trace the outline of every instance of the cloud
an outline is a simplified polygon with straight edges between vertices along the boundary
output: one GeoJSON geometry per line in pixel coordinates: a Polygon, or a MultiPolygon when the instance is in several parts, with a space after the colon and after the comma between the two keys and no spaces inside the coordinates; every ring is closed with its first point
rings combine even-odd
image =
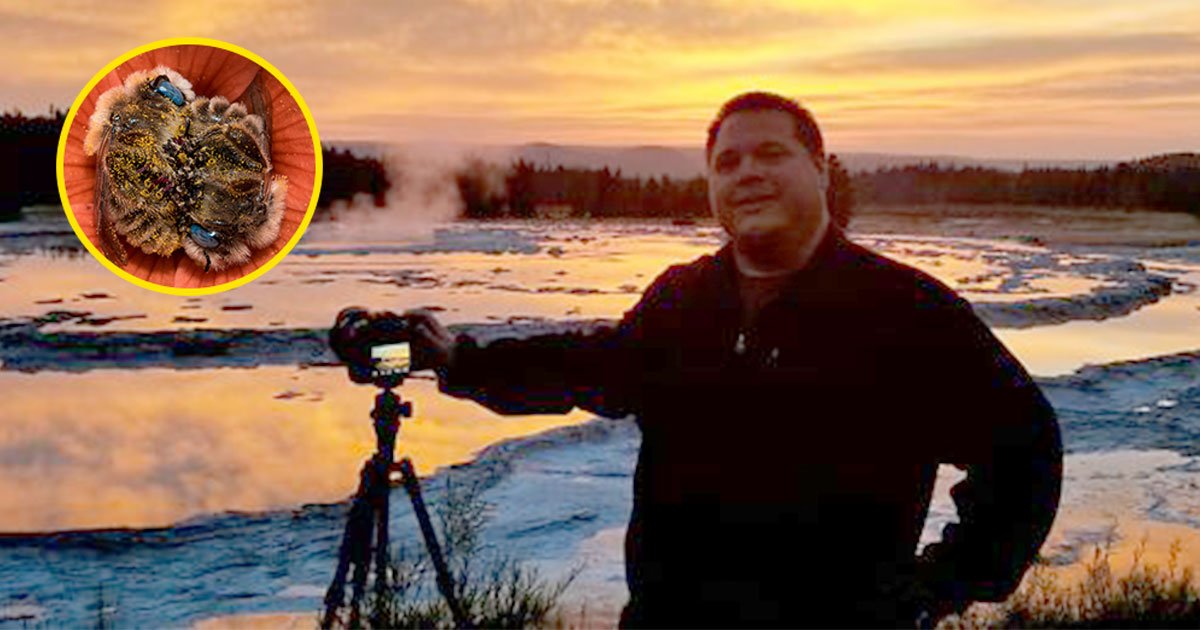
{"type": "Polygon", "coordinates": [[[1049,78],[974,90],[978,96],[992,98],[1095,102],[1101,101],[1119,104],[1138,102],[1152,103],[1167,98],[1191,98],[1200,95],[1200,68],[1167,63],[1156,64],[1149,63],[1118,70],[1104,69],[1058,75],[1049,78]]]}
{"type": "MultiPolygon", "coordinates": [[[[550,0],[543,2],[459,0],[351,3],[259,1],[252,12],[232,1],[138,3],[116,0],[98,14],[75,2],[49,2],[34,8],[0,9],[0,57],[10,61],[0,80],[0,106],[42,111],[50,103],[67,106],[90,75],[121,52],[156,39],[184,34],[227,40],[257,52],[289,76],[312,109],[324,138],[405,141],[424,139],[458,142],[697,143],[713,111],[734,93],[762,88],[801,98],[823,118],[856,134],[899,124],[914,135],[927,124],[920,115],[937,113],[947,128],[967,129],[977,110],[1020,110],[1031,119],[1010,129],[1053,127],[1063,123],[1060,108],[1096,104],[1118,117],[1120,107],[1179,110],[1195,80],[1178,69],[1195,67],[1200,49],[1200,17],[1185,0],[1133,3],[1115,0],[983,1],[915,0],[906,3],[833,1],[740,3],[724,0],[550,0]]],[[[1185,133],[1169,115],[1157,123],[1185,133]]]]}
{"type": "Polygon", "coordinates": [[[979,72],[1014,69],[1039,69],[1051,65],[1084,61],[1106,60],[1119,63],[1140,59],[1168,56],[1197,58],[1197,52],[1200,48],[1200,37],[1196,33],[1167,31],[1126,34],[1079,34],[1055,36],[1007,36],[976,40],[947,41],[932,45],[907,48],[879,49],[837,57],[804,69],[830,73],[874,73],[900,71],[916,73],[945,72],[979,72]]]}
{"type": "Polygon", "coordinates": [[[835,13],[767,5],[742,6],[699,0],[676,2],[650,2],[638,0],[617,0],[605,2],[474,2],[462,0],[428,0],[421,2],[368,4],[356,9],[332,8],[325,17],[332,33],[353,33],[369,41],[384,35],[396,50],[421,62],[451,63],[465,59],[480,61],[537,56],[586,47],[589,42],[624,34],[633,39],[663,44],[701,46],[748,42],[762,37],[763,32],[780,30],[817,32],[839,19],[835,13]]]}

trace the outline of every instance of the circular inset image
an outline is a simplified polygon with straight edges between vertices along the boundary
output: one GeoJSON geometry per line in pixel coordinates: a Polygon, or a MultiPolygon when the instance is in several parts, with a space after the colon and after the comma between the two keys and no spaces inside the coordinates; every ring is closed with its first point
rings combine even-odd
{"type": "Polygon", "coordinates": [[[315,209],[321,178],[321,154],[318,134],[307,106],[288,80],[266,61],[241,48],[214,40],[191,38],[160,41],[128,52],[97,74],[83,90],[68,113],[58,147],[58,184],[68,219],[88,250],[116,274],[140,286],[165,293],[192,295],[215,293],[248,283],[278,263],[299,240],[315,209]]]}

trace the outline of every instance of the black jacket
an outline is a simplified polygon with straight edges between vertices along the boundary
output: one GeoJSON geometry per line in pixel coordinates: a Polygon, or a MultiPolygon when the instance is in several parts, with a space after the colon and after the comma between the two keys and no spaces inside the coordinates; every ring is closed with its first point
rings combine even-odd
{"type": "Polygon", "coordinates": [[[932,608],[936,616],[975,600],[1001,601],[1014,589],[1045,538],[1057,509],[1061,479],[1061,440],[1053,410],[1022,367],[953,291],[922,272],[868,251],[832,229],[806,268],[795,274],[780,297],[763,308],[750,330],[742,330],[736,271],[729,248],[662,273],[617,327],[594,332],[497,341],[485,347],[460,339],[454,372],[443,378],[442,388],[506,414],[565,412],[576,405],[613,418],[635,413],[643,436],[634,483],[634,503],[626,541],[627,579],[631,595],[622,624],[662,626],[829,625],[912,625],[919,610],[932,608]],[[961,522],[944,528],[942,540],[915,556],[939,463],[955,464],[968,474],[952,491],[961,522]]]}

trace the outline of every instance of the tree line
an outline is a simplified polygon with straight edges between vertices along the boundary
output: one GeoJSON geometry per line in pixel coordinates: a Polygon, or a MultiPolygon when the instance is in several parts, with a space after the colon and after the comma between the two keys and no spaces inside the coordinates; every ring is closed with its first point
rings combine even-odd
{"type": "Polygon", "coordinates": [[[970,204],[997,204],[1142,209],[1185,212],[1200,215],[1200,154],[1175,154],[1159,156],[1131,163],[1124,162],[1112,167],[1085,169],[1039,168],[1011,172],[978,167],[945,167],[934,163],[881,169],[868,173],[856,174],[851,181],[861,202],[877,204],[920,204],[943,203],[970,204]]]}
{"type": "MultiPolygon", "coordinates": [[[[827,200],[833,217],[840,225],[847,225],[856,205],[991,204],[1110,208],[1187,212],[1200,216],[1200,154],[1172,154],[1109,167],[1087,169],[1029,168],[1014,172],[991,168],[943,166],[933,163],[878,169],[849,175],[835,154],[829,158],[830,183],[827,200]]],[[[522,160],[503,166],[472,159],[456,171],[455,180],[463,206],[463,215],[469,218],[590,217],[651,217],[685,219],[708,216],[707,186],[703,176],[677,180],[666,176],[646,178],[623,176],[620,170],[538,166],[522,160]]]]}
{"type": "Polygon", "coordinates": [[[372,157],[359,157],[348,150],[322,145],[323,163],[323,176],[317,204],[317,216],[324,214],[333,202],[339,200],[350,200],[358,194],[366,194],[371,196],[374,207],[381,208],[387,204],[387,197],[393,185],[383,162],[379,159],[372,157]]]}
{"type": "MultiPolygon", "coordinates": [[[[53,109],[46,115],[29,116],[15,111],[0,115],[0,220],[18,218],[22,207],[37,205],[51,205],[60,203],[55,164],[58,141],[67,115],[64,111],[53,109]]],[[[318,201],[318,210],[324,210],[336,200],[349,200],[361,192],[370,195],[376,207],[384,206],[392,184],[383,163],[377,158],[356,156],[347,150],[322,146],[324,177],[318,201]]]]}
{"type": "MultiPolygon", "coordinates": [[[[848,174],[835,154],[830,156],[829,206],[836,221],[846,226],[856,204],[996,204],[1143,209],[1187,212],[1200,216],[1200,154],[1173,154],[1093,169],[1029,168],[1016,172],[980,167],[955,167],[930,163],[848,174]]],[[[620,169],[592,169],[537,165],[521,159],[504,166],[473,158],[452,173],[465,218],[649,217],[685,220],[709,216],[706,181],[702,176],[686,178],[626,176],[620,169]]],[[[12,112],[0,115],[0,219],[17,217],[22,206],[58,203],[54,161],[65,112],[52,108],[48,114],[35,116],[12,112]]],[[[370,195],[375,206],[382,208],[395,185],[380,158],[358,156],[347,150],[323,145],[324,176],[318,203],[318,215],[336,200],[349,200],[361,193],[370,195]]]]}
{"type": "MultiPolygon", "coordinates": [[[[706,180],[703,176],[687,178],[624,176],[620,170],[575,168],[536,165],[522,159],[505,166],[474,159],[468,161],[455,172],[454,180],[463,206],[463,216],[476,219],[512,218],[629,217],[693,219],[710,215],[706,180]]],[[[830,184],[826,197],[834,219],[844,226],[848,222],[856,200],[850,177],[836,156],[829,156],[830,184]]]]}
{"type": "Polygon", "coordinates": [[[29,116],[16,112],[7,112],[0,116],[0,218],[17,216],[21,207],[34,205],[55,204],[59,201],[55,163],[59,134],[65,120],[65,112],[52,108],[47,115],[29,116]]]}

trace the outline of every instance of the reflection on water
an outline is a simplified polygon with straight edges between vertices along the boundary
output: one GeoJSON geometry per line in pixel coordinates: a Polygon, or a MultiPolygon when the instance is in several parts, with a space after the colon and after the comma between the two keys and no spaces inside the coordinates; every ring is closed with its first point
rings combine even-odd
{"type": "MultiPolygon", "coordinates": [[[[397,310],[415,307],[436,308],[446,323],[502,321],[515,317],[570,318],[615,318],[636,303],[642,289],[665,268],[714,251],[722,240],[713,228],[605,224],[567,228],[525,224],[515,227],[466,225],[441,230],[436,238],[424,244],[373,244],[367,255],[345,244],[306,243],[302,250],[321,254],[293,255],[255,283],[219,295],[183,298],[146,291],[118,280],[90,258],[74,260],[44,256],[8,257],[0,292],[4,316],[38,316],[54,310],[86,311],[91,315],[48,326],[44,330],[155,330],[196,328],[325,327],[340,308],[352,304],[397,310]],[[496,251],[533,253],[488,253],[489,243],[504,245],[496,251]]],[[[933,274],[974,302],[1002,302],[1079,295],[1114,284],[1113,259],[1104,255],[1055,252],[1027,245],[967,239],[862,235],[861,242],[933,274]]],[[[1099,322],[1085,321],[1021,330],[998,330],[998,334],[1037,375],[1067,373],[1086,364],[1139,358],[1199,347],[1196,294],[1177,294],[1128,316],[1099,322]]],[[[1196,283],[1196,267],[1178,266],[1168,272],[1178,275],[1190,269],[1187,279],[1196,283]]]]}
{"type": "MultiPolygon", "coordinates": [[[[227,510],[259,510],[343,499],[354,490],[357,468],[374,446],[367,415],[373,392],[349,385],[339,370],[276,368],[249,370],[141,370],[29,375],[0,372],[6,402],[0,430],[0,531],[166,524],[192,515],[227,510]]],[[[0,318],[33,317],[57,310],[92,313],[43,328],[93,331],[210,328],[299,328],[328,326],[337,310],[351,303],[394,310],[434,306],[446,323],[477,323],[514,317],[613,318],[630,308],[650,281],[666,268],[715,251],[722,241],[718,228],[615,223],[562,226],[471,224],[451,226],[425,243],[373,243],[370,248],[309,241],[277,267],[250,285],[217,295],[191,298],[163,295],[126,284],[89,257],[74,259],[45,255],[0,254],[0,318]]],[[[1112,283],[1108,256],[1054,252],[1029,245],[962,239],[861,234],[860,242],[931,273],[976,303],[1083,294],[1112,283]]],[[[1127,317],[997,332],[1035,375],[1060,374],[1082,366],[1200,348],[1200,295],[1180,292],[1127,317]]],[[[487,443],[586,418],[581,412],[567,417],[500,418],[476,405],[439,396],[430,382],[414,380],[402,390],[416,400],[417,417],[401,431],[401,450],[412,453],[422,472],[463,460],[487,443]]],[[[1180,265],[1169,272],[1200,285],[1200,267],[1180,265]]]]}
{"type": "Polygon", "coordinates": [[[960,239],[887,235],[861,235],[858,241],[893,258],[929,273],[959,292],[972,302],[1013,302],[1044,297],[1062,297],[1084,294],[1111,284],[1095,266],[1108,258],[1103,256],[1075,256],[1028,245],[973,239],[960,239]]]}
{"type": "MultiPolygon", "coordinates": [[[[66,260],[31,255],[13,260],[6,282],[0,283],[0,303],[6,316],[36,316],[55,309],[91,311],[93,319],[121,318],[106,326],[105,330],[153,330],[194,327],[326,327],[340,308],[353,303],[397,310],[421,306],[441,308],[446,322],[480,322],[514,316],[565,318],[615,317],[632,306],[648,283],[671,264],[687,261],[715,249],[710,245],[691,244],[677,239],[644,237],[621,248],[597,243],[548,246],[554,254],[421,253],[326,254],[312,257],[294,255],[252,284],[213,296],[183,298],[146,291],[119,280],[93,260],[66,260]]],[[[69,327],[91,329],[85,324],[72,323],[69,327]]]]}
{"type": "MultiPolygon", "coordinates": [[[[1128,361],[1200,349],[1200,297],[1195,293],[1176,293],[1169,298],[1142,308],[1127,316],[1098,322],[1086,321],[1016,330],[996,329],[996,334],[1034,374],[1045,376],[1068,374],[1085,365],[1098,365],[1120,361],[1128,361]]],[[[1200,284],[1200,270],[1194,270],[1179,277],[1185,283],[1200,284]]]]}
{"type": "MultiPolygon", "coordinates": [[[[355,491],[360,464],[375,450],[370,414],[375,389],[350,384],[342,369],[278,368],[253,369],[96,371],[76,375],[0,373],[0,390],[5,391],[4,420],[0,427],[0,532],[124,526],[143,527],[169,524],[191,516],[229,510],[254,511],[344,500],[355,491]]],[[[590,415],[500,417],[474,404],[439,395],[432,381],[411,379],[398,392],[414,403],[415,415],[402,426],[396,453],[410,455],[422,476],[446,465],[470,459],[477,450],[496,441],[588,419],[590,415]]]]}
{"type": "MultiPolygon", "coordinates": [[[[555,228],[525,226],[460,226],[438,230],[434,239],[424,243],[374,243],[368,248],[346,244],[305,242],[293,255],[254,283],[214,296],[183,298],[146,291],[122,282],[93,260],[56,258],[43,255],[8,257],[6,281],[0,284],[0,303],[6,316],[37,316],[54,309],[83,310],[92,314],[89,320],[64,324],[64,328],[94,329],[98,320],[108,330],[154,330],[195,327],[323,327],[342,306],[355,303],[399,310],[417,306],[438,307],[448,322],[481,322],[512,317],[581,318],[616,317],[633,305],[644,288],[666,268],[715,251],[722,241],[713,228],[686,227],[669,230],[607,224],[555,228]]],[[[1082,294],[1112,283],[1109,279],[1086,268],[1097,257],[1079,258],[1022,245],[990,242],[869,235],[860,238],[865,244],[931,273],[976,302],[1000,302],[1082,294]]]]}

